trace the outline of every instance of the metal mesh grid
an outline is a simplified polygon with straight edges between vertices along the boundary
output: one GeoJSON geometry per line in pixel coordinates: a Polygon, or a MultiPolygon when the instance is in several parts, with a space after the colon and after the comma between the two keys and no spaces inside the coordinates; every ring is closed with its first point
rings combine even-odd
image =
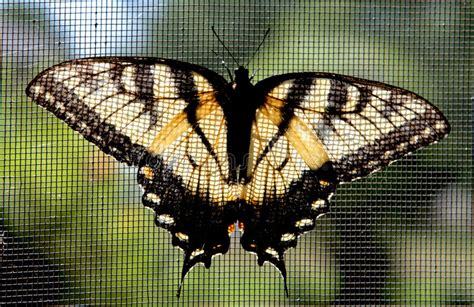
{"type": "Polygon", "coordinates": [[[216,4],[212,1],[80,1],[74,2],[2,1],[1,111],[0,115],[2,199],[0,210],[0,302],[35,302],[65,304],[216,304],[321,304],[340,303],[449,304],[473,302],[472,241],[472,84],[472,9],[466,1],[313,1],[275,2],[227,1],[216,4]],[[153,214],[141,205],[141,193],[136,183],[136,170],[115,162],[27,98],[24,93],[26,85],[39,71],[64,60],[88,56],[131,55],[166,57],[202,65],[226,75],[219,56],[232,68],[236,65],[211,32],[213,25],[239,64],[247,64],[257,81],[275,74],[302,71],[329,71],[393,84],[421,94],[440,108],[450,121],[453,130],[448,138],[401,160],[381,172],[356,182],[340,186],[332,201],[331,212],[318,222],[316,229],[300,238],[298,246],[286,254],[289,277],[290,298],[285,297],[278,272],[271,266],[258,267],[254,257],[241,250],[238,238],[232,238],[230,252],[215,259],[210,270],[198,266],[188,275],[182,297],[178,300],[175,296],[182,259],[182,252],[172,247],[168,233],[153,224],[153,214]],[[272,33],[257,54],[252,56],[268,27],[272,33]]]}

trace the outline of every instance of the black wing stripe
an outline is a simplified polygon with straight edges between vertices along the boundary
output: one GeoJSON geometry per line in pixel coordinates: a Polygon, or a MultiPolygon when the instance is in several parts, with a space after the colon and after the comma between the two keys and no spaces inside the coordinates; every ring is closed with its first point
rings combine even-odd
{"type": "Polygon", "coordinates": [[[439,122],[436,113],[432,118],[428,117],[418,117],[408,122],[374,142],[368,144],[356,151],[335,162],[335,169],[351,169],[354,173],[345,173],[339,172],[338,177],[340,181],[349,181],[354,179],[355,174],[356,178],[364,176],[400,158],[408,153],[417,149],[422,146],[428,145],[438,140],[443,135],[434,134],[424,135],[420,132],[429,127],[435,127],[439,122]],[[403,133],[403,131],[414,131],[414,134],[407,133],[403,133]],[[380,156],[380,152],[390,153],[390,154],[380,156]],[[417,137],[415,143],[413,137],[417,137]]]}
{"type": "Polygon", "coordinates": [[[389,102],[385,104],[385,108],[382,110],[380,110],[380,112],[385,118],[389,119],[393,113],[398,113],[396,114],[400,115],[399,108],[404,106],[400,104],[398,100],[399,94],[395,93],[396,92],[391,92],[388,101],[389,102]]]}
{"type": "Polygon", "coordinates": [[[370,88],[366,87],[357,87],[356,85],[356,87],[359,91],[359,97],[358,102],[352,113],[359,113],[369,104],[371,100],[370,97],[372,96],[372,92],[370,88]]]}
{"type": "Polygon", "coordinates": [[[143,64],[136,65],[135,80],[136,92],[139,99],[144,99],[144,102],[149,101],[148,98],[153,98],[153,91],[154,77],[151,65],[143,64]]]}
{"type": "Polygon", "coordinates": [[[153,126],[157,123],[158,119],[158,115],[155,104],[157,102],[153,99],[154,95],[154,76],[153,71],[151,66],[147,64],[136,64],[136,70],[135,81],[137,100],[144,104],[144,112],[150,114],[150,120],[149,127],[153,126]]]}
{"type": "MultiPolygon", "coordinates": [[[[81,110],[86,106],[89,113],[84,115],[90,116],[90,114],[95,113],[97,120],[88,123],[89,134],[94,135],[99,135],[99,130],[108,129],[106,125],[113,126],[105,123],[106,121],[128,105],[126,104],[104,117],[97,114],[96,108],[100,107],[101,103],[113,98],[117,93],[112,93],[108,96],[104,96],[101,100],[97,100],[95,106],[90,107],[81,102],[80,104],[77,102],[86,96],[93,96],[95,92],[103,91],[106,87],[110,86],[110,83],[101,82],[99,75],[107,73],[109,74],[112,80],[116,80],[117,92],[127,92],[121,78],[123,74],[125,67],[130,66],[125,64],[111,63],[112,65],[110,69],[98,72],[94,72],[89,65],[85,65],[77,60],[78,65],[74,68],[77,70],[78,74],[65,79],[61,81],[61,89],[61,93],[65,93],[69,92],[77,98],[69,100],[64,100],[64,106],[72,104],[74,105],[74,109],[81,110]],[[84,92],[84,97],[79,97],[73,93],[74,88],[65,88],[62,84],[76,77],[80,77],[81,81],[78,86],[82,89],[90,88],[90,92],[84,92]]],[[[104,134],[101,141],[103,147],[112,146],[113,138],[107,139],[104,134]]],[[[119,130],[115,127],[115,132],[121,132],[126,127],[123,127],[119,130]]],[[[135,119],[147,112],[146,108],[145,111],[139,114],[135,119]]],[[[148,100],[148,103],[153,103],[153,101],[148,100]]],[[[85,116],[80,116],[81,118],[85,118],[85,116]]]]}
{"type": "Polygon", "coordinates": [[[270,141],[267,144],[256,160],[254,168],[253,172],[254,170],[254,173],[260,163],[267,155],[272,149],[274,145],[275,145],[282,135],[279,131],[278,133],[274,134],[270,141]]]}
{"type": "Polygon", "coordinates": [[[326,112],[331,115],[336,114],[341,114],[344,107],[348,101],[348,85],[338,80],[330,79],[330,88],[328,93],[327,98],[326,112]]]}
{"type": "Polygon", "coordinates": [[[126,135],[120,133],[114,126],[103,121],[97,113],[83,102],[78,96],[60,82],[49,79],[48,86],[55,89],[54,95],[55,99],[66,103],[62,104],[63,110],[58,109],[56,105],[47,100],[42,96],[35,99],[38,103],[53,113],[60,119],[64,121],[73,129],[79,132],[89,141],[95,144],[106,153],[114,156],[116,159],[129,165],[137,165],[145,149],[144,146],[132,143],[131,139],[126,135]],[[92,129],[89,127],[95,127],[99,123],[102,129],[92,129]]]}
{"type": "Polygon", "coordinates": [[[280,131],[285,131],[289,123],[294,115],[294,109],[300,107],[301,103],[306,97],[310,91],[312,86],[313,80],[306,78],[299,78],[295,79],[292,85],[289,89],[285,101],[286,102],[281,110],[282,115],[283,119],[279,127],[280,131]]]}
{"type": "MultiPolygon", "coordinates": [[[[137,98],[129,102],[134,103],[138,102],[144,105],[143,111],[139,113],[126,125],[119,130],[115,129],[120,132],[126,129],[135,120],[139,118],[146,113],[150,113],[150,122],[147,129],[141,134],[142,138],[157,123],[158,117],[155,107],[157,102],[153,98],[153,88],[154,78],[151,66],[143,64],[139,64],[136,69],[135,84],[135,93],[132,94],[137,96],[137,98]]],[[[120,65],[118,64],[113,66],[113,69],[94,74],[89,74],[90,77],[95,77],[101,73],[112,73],[112,78],[117,80],[117,87],[119,91],[125,88],[123,81],[120,79],[125,67],[130,65],[120,65]]],[[[124,104],[113,112],[91,124],[91,132],[95,134],[98,130],[102,130],[106,121],[112,117],[118,112],[125,108],[130,104],[124,104]]],[[[103,97],[102,100],[97,101],[96,105],[91,109],[94,110],[101,105],[101,103],[113,98],[115,94],[114,92],[108,96],[103,97]]],[[[104,83],[99,86],[95,86],[94,91],[101,91],[109,85],[104,83]]],[[[88,83],[87,79],[93,81],[88,81],[98,83],[94,78],[88,78],[83,81],[88,83]]],[[[103,146],[106,147],[110,145],[110,140],[104,142],[103,146]]],[[[92,91],[88,94],[91,95],[92,91]]]]}
{"type": "Polygon", "coordinates": [[[311,89],[312,80],[308,78],[299,78],[294,80],[286,95],[285,102],[280,110],[281,116],[281,121],[278,126],[278,131],[267,144],[264,149],[260,154],[255,163],[254,170],[255,171],[259,164],[272,149],[277,142],[285,133],[287,129],[289,124],[294,116],[294,110],[300,106],[302,102],[308,94],[311,89]]]}
{"type": "Polygon", "coordinates": [[[181,97],[187,102],[187,106],[185,109],[187,116],[189,124],[193,127],[193,131],[198,135],[201,141],[204,145],[209,154],[211,155],[219,169],[221,176],[223,175],[221,164],[215,151],[213,147],[199,125],[196,114],[198,106],[200,102],[198,93],[191,71],[171,67],[171,72],[174,77],[179,95],[181,97]]]}

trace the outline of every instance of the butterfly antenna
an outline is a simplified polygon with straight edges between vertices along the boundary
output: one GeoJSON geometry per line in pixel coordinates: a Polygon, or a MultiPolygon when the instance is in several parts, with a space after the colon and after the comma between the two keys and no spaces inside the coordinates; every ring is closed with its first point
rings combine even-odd
{"type": "Polygon", "coordinates": [[[226,70],[229,76],[231,81],[233,82],[234,80],[233,81],[233,76],[230,70],[227,65],[227,64],[220,56],[215,50],[211,49],[211,50],[221,62],[226,70]]]}
{"type": "Polygon", "coordinates": [[[248,66],[251,58],[252,60],[258,52],[261,47],[265,41],[270,31],[270,28],[268,28],[264,35],[264,36],[260,43],[257,47],[252,55],[249,59],[249,60],[246,65],[247,68],[248,66]]]}
{"type": "Polygon", "coordinates": [[[234,56],[221,39],[215,30],[214,26],[211,26],[211,28],[214,34],[218,40],[219,42],[224,48],[231,57],[236,64],[240,67],[241,66],[234,56]]]}
{"type": "Polygon", "coordinates": [[[253,80],[253,79],[260,69],[257,69],[253,71],[249,79],[252,80],[253,80]]]}

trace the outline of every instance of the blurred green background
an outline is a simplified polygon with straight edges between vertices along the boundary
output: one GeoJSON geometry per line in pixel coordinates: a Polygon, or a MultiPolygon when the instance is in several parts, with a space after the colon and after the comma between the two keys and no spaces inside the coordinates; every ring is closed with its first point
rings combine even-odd
{"type": "Polygon", "coordinates": [[[152,1],[2,1],[2,33],[0,135],[1,178],[0,233],[0,302],[48,302],[52,304],[114,305],[139,303],[148,304],[256,305],[377,303],[390,304],[473,304],[472,232],[473,116],[473,7],[466,1],[152,1]],[[198,266],[187,277],[181,299],[175,299],[183,257],[180,251],[172,247],[168,233],[153,224],[153,213],[141,205],[141,193],[136,182],[136,169],[115,162],[24,95],[25,86],[39,71],[64,60],[86,56],[133,55],[173,58],[202,65],[227,75],[221,59],[233,70],[237,65],[211,32],[212,25],[240,65],[247,65],[257,81],[275,74],[300,71],[327,71],[379,81],[406,88],[423,96],[440,108],[451,123],[452,132],[447,139],[419,151],[367,178],[340,186],[332,202],[331,213],[319,220],[315,230],[301,237],[297,248],[289,251],[286,256],[290,297],[286,299],[278,272],[269,265],[259,268],[254,257],[240,249],[238,235],[232,238],[231,251],[214,259],[210,270],[198,266]],[[268,27],[270,33],[259,52],[254,54],[268,27]]]}

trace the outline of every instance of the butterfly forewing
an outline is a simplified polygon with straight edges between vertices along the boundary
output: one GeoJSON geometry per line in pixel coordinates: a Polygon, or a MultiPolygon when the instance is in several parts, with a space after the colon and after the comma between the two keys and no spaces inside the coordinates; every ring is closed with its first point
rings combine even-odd
{"type": "MultiPolygon", "coordinates": [[[[303,122],[306,127],[310,127],[313,132],[309,139],[317,138],[324,148],[337,173],[338,181],[349,181],[366,175],[421,147],[439,140],[449,132],[449,125],[442,113],[422,97],[406,90],[377,82],[333,74],[317,73],[301,73],[277,76],[267,79],[258,84],[271,98],[266,101],[277,99],[286,102],[292,85],[298,80],[311,80],[305,91],[304,98],[298,101],[298,105],[294,107],[294,117],[303,122]]],[[[314,145],[314,152],[308,156],[317,156],[321,149],[314,145]]],[[[294,133],[288,130],[287,136],[291,141],[294,133]]],[[[296,131],[301,131],[306,129],[297,128],[296,131]]]]}
{"type": "Polygon", "coordinates": [[[216,74],[197,66],[176,61],[150,58],[116,58],[110,57],[73,60],[51,67],[40,74],[30,83],[26,93],[38,103],[65,121],[72,127],[103,150],[121,161],[133,165],[137,165],[145,149],[151,144],[162,128],[176,118],[189,103],[179,92],[179,87],[183,85],[190,76],[202,92],[213,92],[214,86],[221,87],[226,81],[216,74]],[[206,78],[200,74],[205,72],[206,78]]]}

